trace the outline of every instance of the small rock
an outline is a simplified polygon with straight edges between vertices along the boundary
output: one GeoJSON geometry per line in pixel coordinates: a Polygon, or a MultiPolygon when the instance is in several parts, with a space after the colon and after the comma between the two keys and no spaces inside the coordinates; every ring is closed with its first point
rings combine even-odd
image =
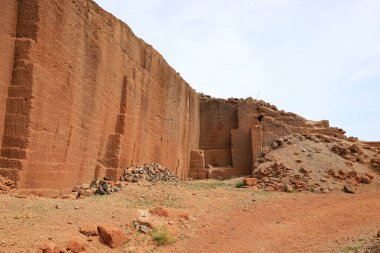
{"type": "Polygon", "coordinates": [[[357,172],[355,171],[349,171],[347,175],[349,176],[347,177],[354,178],[357,176],[357,172]]]}
{"type": "Polygon", "coordinates": [[[56,204],[55,207],[57,209],[61,209],[61,205],[60,204],[56,204]]]}
{"type": "Polygon", "coordinates": [[[284,188],[286,192],[293,192],[294,190],[292,185],[290,184],[286,184],[284,188]]]}
{"type": "Polygon", "coordinates": [[[168,217],[169,215],[169,211],[162,207],[158,207],[154,208],[150,210],[149,211],[150,214],[163,217],[168,217]]]}
{"type": "Polygon", "coordinates": [[[82,225],[79,230],[80,232],[81,233],[87,236],[88,237],[92,236],[96,236],[98,235],[97,226],[93,224],[84,224],[86,225],[82,225]]]}
{"type": "Polygon", "coordinates": [[[37,244],[38,249],[40,250],[44,253],[54,253],[54,250],[56,246],[55,245],[55,244],[50,241],[45,241],[47,242],[42,242],[37,244]]]}
{"type": "Polygon", "coordinates": [[[326,178],[321,178],[320,181],[323,182],[327,182],[329,180],[326,178]]]}
{"type": "Polygon", "coordinates": [[[377,233],[377,237],[380,237],[380,229],[377,233]]]}
{"type": "Polygon", "coordinates": [[[69,241],[66,247],[67,250],[72,252],[75,253],[79,253],[85,251],[86,251],[86,245],[82,243],[75,239],[73,239],[69,241]]]}
{"type": "Polygon", "coordinates": [[[371,179],[367,176],[361,176],[360,178],[360,182],[364,184],[370,184],[371,183],[371,179]]]}
{"type": "Polygon", "coordinates": [[[356,189],[354,185],[350,184],[346,184],[343,189],[344,189],[345,192],[353,194],[356,192],[356,189]]]}
{"type": "Polygon", "coordinates": [[[256,178],[244,178],[243,181],[243,185],[246,186],[251,186],[249,187],[257,185],[257,183],[258,183],[256,178]]]}
{"type": "Polygon", "coordinates": [[[152,230],[147,226],[145,225],[140,225],[139,227],[139,231],[144,233],[147,234],[152,230]]]}
{"type": "Polygon", "coordinates": [[[128,239],[126,235],[124,234],[122,230],[114,226],[105,224],[97,227],[98,232],[100,237],[103,241],[105,243],[111,247],[112,248],[117,248],[121,246],[125,243],[126,243],[128,239]]]}

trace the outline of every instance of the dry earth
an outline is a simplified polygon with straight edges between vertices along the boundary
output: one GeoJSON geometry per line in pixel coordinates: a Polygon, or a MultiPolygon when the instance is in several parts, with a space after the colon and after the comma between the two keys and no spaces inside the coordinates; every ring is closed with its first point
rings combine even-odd
{"type": "Polygon", "coordinates": [[[373,239],[380,227],[380,182],[376,179],[372,184],[361,186],[356,194],[349,194],[337,191],[326,194],[318,193],[290,193],[255,191],[249,188],[236,189],[235,185],[240,179],[225,181],[207,181],[158,183],[154,185],[146,183],[130,184],[125,187],[122,192],[104,196],[95,196],[79,200],[69,200],[34,197],[20,198],[8,195],[0,195],[0,252],[38,252],[38,244],[49,241],[64,249],[69,241],[73,239],[85,245],[87,252],[354,252],[363,248],[367,241],[373,239]],[[169,211],[169,217],[164,218],[169,232],[177,240],[170,245],[156,246],[151,236],[137,231],[131,223],[138,217],[137,210],[148,210],[160,205],[169,211]],[[111,249],[100,242],[99,237],[87,237],[79,232],[79,227],[86,224],[109,224],[118,226],[129,236],[129,242],[117,249],[111,249]]]}

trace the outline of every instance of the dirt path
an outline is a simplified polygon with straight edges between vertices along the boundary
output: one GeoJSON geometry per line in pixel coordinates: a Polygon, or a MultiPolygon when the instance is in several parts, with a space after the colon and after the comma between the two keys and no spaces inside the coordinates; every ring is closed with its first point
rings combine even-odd
{"type": "Polygon", "coordinates": [[[380,227],[380,197],[379,190],[375,191],[354,195],[350,195],[338,193],[325,195],[307,194],[298,194],[273,201],[266,201],[245,209],[222,214],[206,224],[203,228],[199,227],[195,236],[190,239],[179,242],[171,247],[162,250],[162,252],[270,252],[335,252],[348,236],[357,238],[374,235],[380,227]]]}
{"type": "Polygon", "coordinates": [[[234,188],[235,181],[224,182],[214,181],[178,183],[169,183],[146,186],[133,184],[129,185],[120,193],[107,196],[95,196],[81,200],[66,200],[30,197],[22,198],[0,195],[0,253],[36,252],[36,243],[51,239],[56,245],[64,246],[73,238],[86,245],[87,251],[92,253],[121,252],[143,253],[148,252],[184,252],[201,253],[228,252],[234,253],[257,252],[313,252],[341,252],[346,246],[358,243],[350,239],[371,238],[380,228],[380,182],[363,186],[357,194],[352,195],[337,191],[326,194],[304,193],[278,193],[234,188]],[[167,226],[177,239],[173,245],[157,247],[150,235],[137,232],[131,222],[137,218],[138,209],[148,210],[161,205],[171,213],[167,226]],[[79,227],[84,224],[109,224],[120,227],[130,238],[129,242],[121,248],[112,249],[102,244],[98,237],[88,238],[79,232],[79,227]],[[177,213],[187,213],[191,219],[183,222],[178,218],[177,213]]]}

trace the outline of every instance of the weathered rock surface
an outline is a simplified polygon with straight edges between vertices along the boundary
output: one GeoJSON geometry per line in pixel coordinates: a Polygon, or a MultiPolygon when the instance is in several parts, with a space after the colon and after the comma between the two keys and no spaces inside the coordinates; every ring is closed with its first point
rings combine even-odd
{"type": "Polygon", "coordinates": [[[374,150],[365,150],[363,144],[357,141],[353,145],[350,141],[318,134],[296,134],[287,136],[274,140],[275,144],[265,148],[263,153],[264,157],[260,158],[258,162],[254,167],[252,176],[258,180],[257,187],[269,191],[283,191],[288,192],[305,190],[310,191],[327,193],[334,190],[343,190],[349,193],[355,193],[360,184],[369,184],[374,180],[374,175],[368,172],[370,169],[371,156],[375,155],[374,150]]]}
{"type": "Polygon", "coordinates": [[[0,5],[1,16],[0,41],[2,56],[0,60],[0,137],[2,141],[0,161],[0,174],[17,181],[18,188],[30,191],[48,189],[51,195],[59,195],[61,191],[69,191],[73,186],[88,182],[96,175],[100,177],[107,176],[118,178],[123,174],[123,168],[132,164],[158,162],[175,172],[179,178],[186,178],[189,167],[191,150],[197,149],[199,138],[199,99],[197,94],[164,59],[156,50],[134,35],[128,26],[100,8],[91,0],[58,1],[42,0],[4,0],[0,5]]]}
{"type": "Polygon", "coordinates": [[[80,233],[81,233],[89,237],[92,236],[96,236],[98,235],[97,226],[94,224],[85,224],[79,227],[81,228],[79,229],[80,233]]]}
{"type": "Polygon", "coordinates": [[[117,248],[121,246],[125,243],[126,243],[128,239],[127,237],[122,230],[117,227],[110,225],[105,224],[97,227],[98,232],[100,237],[103,241],[104,243],[108,245],[112,248],[117,248]]]}
{"type": "MultiPolygon", "coordinates": [[[[3,0],[0,4],[0,43],[2,55],[0,62],[0,174],[14,181],[21,192],[60,196],[69,193],[74,186],[80,185],[76,192],[65,196],[72,198],[112,192],[109,181],[121,179],[136,183],[143,178],[152,181],[162,180],[187,179],[225,178],[251,175],[254,163],[267,163],[264,156],[266,148],[277,149],[296,141],[282,137],[296,133],[315,143],[332,143],[330,150],[348,162],[366,164],[368,159],[363,156],[364,149],[379,153],[379,143],[371,142],[362,147],[355,138],[346,138],[342,129],[330,127],[328,121],[309,121],[295,114],[279,110],[274,106],[261,100],[247,99],[218,99],[196,93],[154,48],[135,36],[130,28],[89,0],[58,1],[42,0],[3,0]],[[151,173],[157,166],[129,170],[133,165],[159,163],[168,170],[151,173]],[[91,181],[94,177],[111,179],[98,184],[94,192],[92,185],[82,184],[91,181]],[[339,143],[335,139],[348,140],[339,143]]],[[[307,171],[291,178],[294,189],[308,188],[307,171]]],[[[265,175],[259,180],[272,190],[284,189],[284,185],[278,184],[265,175]]],[[[372,167],[379,171],[380,161],[374,156],[371,161],[372,167]]],[[[296,159],[296,164],[304,166],[305,160],[296,159]]],[[[301,150],[312,159],[313,153],[301,150]]],[[[368,182],[368,178],[361,178],[361,182],[368,182]]]]}

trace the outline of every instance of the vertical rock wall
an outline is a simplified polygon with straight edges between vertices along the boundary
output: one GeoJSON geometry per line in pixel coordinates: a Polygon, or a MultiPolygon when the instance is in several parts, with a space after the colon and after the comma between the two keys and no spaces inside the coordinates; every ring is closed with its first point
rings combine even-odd
{"type": "Polygon", "coordinates": [[[1,93],[0,102],[1,119],[4,123],[0,174],[10,169],[17,172],[18,188],[56,194],[75,185],[92,179],[96,172],[116,177],[122,173],[122,168],[129,165],[153,162],[159,162],[177,173],[178,177],[185,178],[190,167],[190,151],[198,149],[199,131],[199,97],[184,80],[170,67],[159,53],[133,34],[129,27],[88,0],[65,1],[61,0],[18,0],[18,19],[8,8],[17,7],[15,1],[5,0],[0,5],[2,12],[6,9],[7,17],[1,17],[10,28],[0,28],[1,33],[9,33],[10,39],[0,36],[7,43],[3,50],[7,55],[7,61],[1,61],[7,75],[1,76],[1,90],[8,90],[1,93]],[[17,31],[12,33],[12,24],[17,20],[17,31]],[[13,54],[12,41],[16,41],[16,53],[13,54]],[[11,66],[13,67],[13,74],[10,80],[11,66]]]}
{"type": "MultiPolygon", "coordinates": [[[[17,23],[18,7],[17,0],[2,0],[0,3],[0,11],[1,9],[0,22],[1,26],[0,31],[0,144],[2,147],[4,133],[4,129],[7,111],[7,105],[10,101],[8,99],[8,89],[12,79],[13,61],[14,63],[15,42],[17,23]]],[[[17,175],[17,171],[9,166],[7,160],[0,160],[0,172],[1,174],[13,179],[16,179],[17,175]]]]}

